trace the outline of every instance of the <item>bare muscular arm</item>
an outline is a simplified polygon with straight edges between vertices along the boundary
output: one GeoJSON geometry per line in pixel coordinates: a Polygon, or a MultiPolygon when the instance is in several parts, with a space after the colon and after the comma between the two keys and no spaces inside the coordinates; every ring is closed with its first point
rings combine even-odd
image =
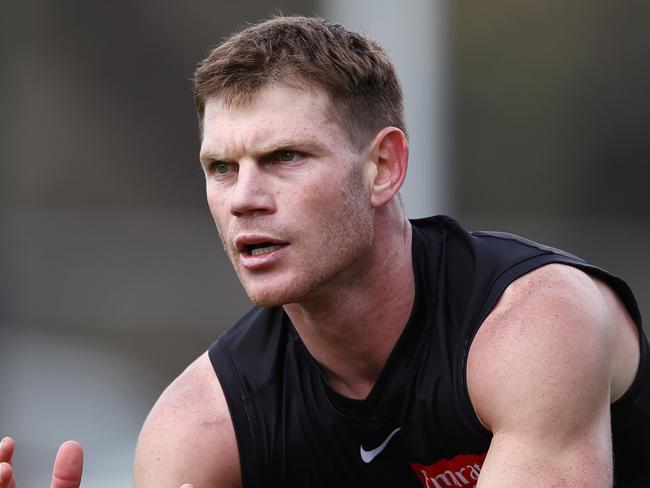
{"type": "Polygon", "coordinates": [[[136,451],[134,467],[135,488],[177,488],[183,483],[191,483],[194,488],[236,488],[241,487],[241,479],[238,454],[234,431],[223,392],[211,365],[207,352],[192,364],[164,391],[147,418],[140,435],[136,451]]]}
{"type": "Polygon", "coordinates": [[[527,274],[511,285],[479,330],[470,350],[467,374],[471,400],[480,419],[494,435],[477,487],[481,488],[536,487],[612,487],[612,452],[610,418],[610,401],[624,392],[631,382],[638,363],[638,342],[634,326],[618,301],[606,287],[576,269],[560,265],[549,265],[527,274]]]}

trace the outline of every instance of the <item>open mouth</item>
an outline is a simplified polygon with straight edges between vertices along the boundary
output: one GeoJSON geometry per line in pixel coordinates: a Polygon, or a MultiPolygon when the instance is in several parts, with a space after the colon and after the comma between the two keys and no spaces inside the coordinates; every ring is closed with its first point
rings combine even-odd
{"type": "Polygon", "coordinates": [[[278,252],[289,245],[288,242],[279,240],[269,236],[259,235],[251,235],[242,235],[235,239],[235,245],[241,257],[250,265],[254,263],[260,264],[263,262],[268,264],[268,259],[261,259],[266,257],[270,258],[278,252]],[[253,260],[251,258],[258,258],[253,260]]]}
{"type": "Polygon", "coordinates": [[[268,242],[261,242],[263,243],[249,244],[245,245],[244,248],[247,253],[253,256],[258,256],[264,254],[268,254],[278,250],[283,246],[281,245],[268,242]]]}

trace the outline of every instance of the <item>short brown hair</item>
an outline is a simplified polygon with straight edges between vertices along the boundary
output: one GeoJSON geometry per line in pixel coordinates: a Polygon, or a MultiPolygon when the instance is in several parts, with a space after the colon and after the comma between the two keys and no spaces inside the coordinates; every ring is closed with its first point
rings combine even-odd
{"type": "Polygon", "coordinates": [[[315,88],[323,90],[330,98],[334,112],[353,143],[360,149],[383,127],[396,126],[405,132],[402,91],[393,66],[383,49],[375,42],[366,37],[320,18],[300,17],[277,17],[252,25],[228,38],[211,51],[208,57],[200,63],[194,77],[194,93],[200,125],[202,126],[206,99],[216,95],[229,105],[249,102],[258,90],[273,83],[281,83],[301,88],[315,88]]]}

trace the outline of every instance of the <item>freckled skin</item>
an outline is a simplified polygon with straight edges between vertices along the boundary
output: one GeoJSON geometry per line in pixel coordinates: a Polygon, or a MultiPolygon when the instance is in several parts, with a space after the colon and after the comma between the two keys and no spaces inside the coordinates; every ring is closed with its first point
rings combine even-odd
{"type": "Polygon", "coordinates": [[[354,280],[360,270],[364,269],[364,257],[373,241],[373,210],[363,182],[360,161],[362,157],[331,116],[327,98],[318,92],[302,90],[282,85],[275,85],[261,90],[247,105],[226,106],[217,98],[209,98],[206,104],[202,150],[202,160],[206,173],[207,200],[224,247],[249,297],[258,305],[275,306],[325,296],[339,284],[354,280]],[[244,268],[234,240],[243,233],[263,234],[290,243],[285,254],[270,266],[255,270],[244,268]],[[279,147],[300,153],[293,161],[265,164],[265,157],[269,148],[279,147]],[[225,175],[210,173],[206,164],[205,154],[217,155],[231,165],[225,175]]]}

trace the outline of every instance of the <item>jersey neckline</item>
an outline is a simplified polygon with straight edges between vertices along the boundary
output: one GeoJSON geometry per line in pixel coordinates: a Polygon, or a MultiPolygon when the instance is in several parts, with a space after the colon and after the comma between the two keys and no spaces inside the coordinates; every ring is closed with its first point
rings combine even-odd
{"type": "Polygon", "coordinates": [[[302,341],[293,325],[286,315],[295,343],[311,365],[313,373],[319,376],[318,380],[322,385],[333,412],[352,421],[370,422],[380,422],[382,418],[392,414],[391,404],[400,404],[403,400],[404,390],[413,368],[417,363],[418,350],[424,339],[423,335],[427,329],[425,325],[428,319],[427,315],[435,313],[436,307],[435,298],[436,278],[427,282],[424,268],[434,269],[433,277],[437,276],[437,260],[433,263],[426,263],[427,256],[424,250],[424,239],[419,230],[412,224],[412,239],[411,248],[415,295],[409,319],[368,395],[365,399],[353,399],[337,392],[328,383],[321,369],[302,341]]]}

